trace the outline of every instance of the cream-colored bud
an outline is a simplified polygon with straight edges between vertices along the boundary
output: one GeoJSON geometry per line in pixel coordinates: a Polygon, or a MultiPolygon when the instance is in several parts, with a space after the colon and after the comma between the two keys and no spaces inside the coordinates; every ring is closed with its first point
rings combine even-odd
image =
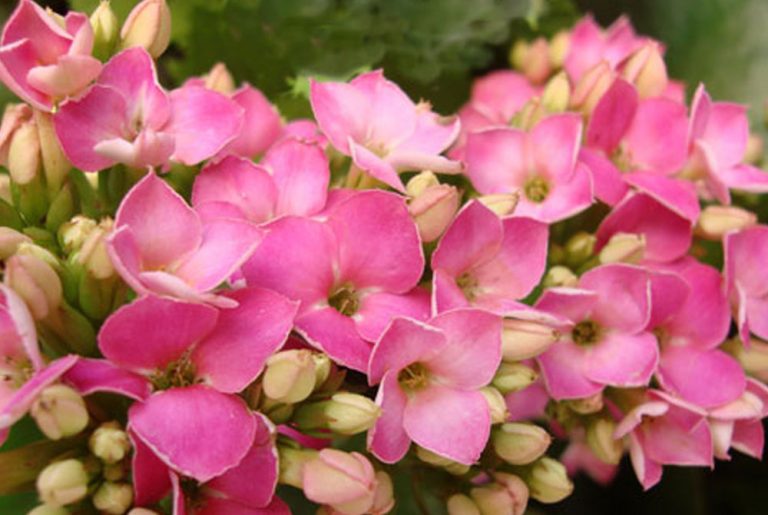
{"type": "Polygon", "coordinates": [[[111,51],[115,46],[119,32],[119,21],[112,8],[109,0],[101,0],[99,4],[90,16],[90,22],[93,29],[94,44],[95,48],[101,46],[104,51],[104,55],[108,56],[111,51]]]}
{"type": "Polygon", "coordinates": [[[29,237],[9,227],[0,226],[0,260],[8,259],[10,256],[16,253],[19,246],[23,243],[30,243],[33,241],[29,237]]]}
{"type": "Polygon", "coordinates": [[[602,392],[597,393],[584,398],[565,401],[570,410],[583,415],[596,413],[602,410],[604,405],[603,396],[602,392]]]}
{"type": "Polygon", "coordinates": [[[127,433],[121,429],[119,425],[115,422],[109,422],[101,425],[93,432],[89,440],[89,447],[92,453],[106,463],[113,464],[122,460],[128,453],[131,449],[131,444],[127,433]]]}
{"type": "Polygon", "coordinates": [[[610,239],[604,247],[599,251],[598,258],[601,264],[619,263],[636,264],[640,263],[644,256],[647,244],[646,239],[644,234],[623,233],[616,233],[610,239]]]}
{"type": "Polygon", "coordinates": [[[132,9],[124,23],[120,33],[122,48],[129,48],[139,46],[144,48],[155,58],[159,57],[165,50],[170,42],[171,30],[171,13],[165,0],[143,0],[132,9]]]}
{"type": "Polygon", "coordinates": [[[267,360],[267,365],[263,380],[263,391],[268,398],[285,403],[297,403],[307,398],[315,388],[316,378],[315,364],[311,351],[302,349],[300,350],[289,350],[276,353],[267,360]]]}
{"type": "Polygon", "coordinates": [[[499,367],[492,381],[492,385],[503,394],[519,391],[533,384],[538,379],[538,373],[533,369],[521,363],[514,363],[502,362],[499,367]]]}
{"type": "Polygon", "coordinates": [[[144,508],[133,508],[126,514],[129,515],[158,515],[157,512],[144,508]]]}
{"type": "Polygon", "coordinates": [[[519,201],[519,193],[500,193],[498,194],[491,194],[478,197],[477,200],[500,217],[504,217],[512,214],[514,211],[519,201]]]}
{"type": "Polygon", "coordinates": [[[445,469],[448,472],[454,475],[462,475],[466,473],[470,470],[470,466],[456,462],[448,458],[442,456],[422,447],[418,446],[416,448],[416,455],[420,460],[433,466],[445,469]]]}
{"type": "Polygon", "coordinates": [[[591,115],[600,100],[613,83],[615,78],[615,73],[606,61],[601,61],[582,76],[576,84],[571,96],[571,107],[587,115],[591,115]]]}
{"type": "Polygon", "coordinates": [[[61,384],[57,384],[46,388],[42,391],[32,405],[30,413],[40,429],[49,439],[56,440],[78,434],[87,426],[89,418],[88,412],[83,399],[79,393],[70,387],[61,384]]]}
{"type": "Polygon", "coordinates": [[[395,505],[394,490],[393,484],[390,475],[383,471],[377,471],[375,476],[376,482],[373,505],[371,506],[369,514],[374,515],[383,515],[390,512],[395,505]]]}
{"type": "Polygon", "coordinates": [[[17,248],[17,253],[6,260],[4,283],[18,293],[28,306],[33,317],[37,320],[45,319],[52,311],[58,308],[62,301],[63,289],[61,282],[57,274],[48,262],[36,255],[24,251],[25,246],[30,244],[23,243],[17,248]]]}
{"type": "Polygon", "coordinates": [[[506,473],[495,473],[494,478],[494,483],[471,489],[471,496],[479,508],[482,515],[495,515],[499,514],[516,515],[522,515],[526,509],[529,496],[528,489],[523,480],[517,476],[506,473]]]}
{"type": "Polygon", "coordinates": [[[564,30],[557,33],[550,42],[549,49],[549,57],[553,67],[556,68],[562,68],[566,58],[570,44],[570,36],[569,32],[564,30]]]}
{"type": "Polygon", "coordinates": [[[26,121],[17,129],[12,137],[9,149],[8,160],[8,168],[12,181],[19,185],[24,185],[33,181],[39,174],[41,162],[40,153],[40,142],[36,126],[33,121],[26,121]]]}
{"type": "Polygon", "coordinates": [[[621,74],[623,78],[634,84],[641,98],[650,98],[660,96],[667,88],[668,80],[666,66],[661,52],[661,48],[658,42],[649,40],[632,54],[623,64],[621,74]]]}
{"type": "Polygon", "coordinates": [[[758,134],[750,133],[747,143],[747,146],[744,157],[744,162],[755,165],[759,164],[763,159],[765,148],[764,138],[758,134]]]}
{"type": "Polygon", "coordinates": [[[79,250],[83,245],[92,231],[95,230],[98,224],[97,221],[82,215],[78,215],[61,225],[58,232],[59,241],[64,251],[68,254],[79,250]]]}
{"type": "Polygon", "coordinates": [[[519,361],[537,356],[545,351],[555,342],[559,339],[560,335],[558,331],[543,323],[531,320],[522,320],[511,318],[505,318],[503,322],[502,341],[502,356],[505,361],[519,361]]]}
{"type": "Polygon", "coordinates": [[[566,243],[565,247],[566,259],[566,264],[575,269],[593,256],[596,239],[595,235],[581,231],[572,236],[566,243]]]}
{"type": "Polygon", "coordinates": [[[408,205],[409,213],[416,223],[422,241],[428,243],[437,240],[451,223],[459,207],[459,193],[455,186],[444,184],[438,184],[424,190],[418,195],[410,199],[408,205]]]}
{"type": "Polygon", "coordinates": [[[326,354],[320,353],[313,353],[312,356],[314,362],[316,375],[315,386],[317,388],[324,384],[329,377],[333,365],[331,360],[326,354]]]}
{"type": "Polygon", "coordinates": [[[757,217],[755,213],[736,206],[724,206],[712,205],[706,207],[702,210],[696,225],[695,230],[696,235],[703,238],[714,241],[720,241],[728,232],[739,231],[757,224],[757,217]]]}
{"type": "Polygon", "coordinates": [[[566,111],[570,103],[570,96],[571,88],[566,72],[560,72],[550,79],[547,83],[542,94],[542,103],[549,113],[560,113],[566,111]]]}
{"type": "Polygon", "coordinates": [[[324,413],[330,430],[336,433],[347,435],[354,435],[368,430],[374,425],[381,412],[381,408],[370,399],[361,395],[347,392],[340,392],[333,395],[325,405],[324,413]]]}
{"type": "Polygon", "coordinates": [[[568,477],[565,467],[560,462],[548,457],[543,457],[531,468],[527,483],[529,488],[530,496],[540,502],[549,504],[559,502],[571,494],[573,490],[573,484],[568,477]]]}
{"type": "Polygon", "coordinates": [[[102,220],[90,233],[83,243],[78,256],[78,260],[93,277],[100,280],[104,280],[115,276],[116,272],[108,252],[106,240],[112,231],[113,225],[113,221],[108,218],[102,220]]]}
{"type": "Polygon", "coordinates": [[[489,407],[492,424],[499,424],[505,422],[509,416],[505,400],[501,392],[494,387],[490,386],[487,386],[480,389],[480,392],[484,397],[489,407]]]}
{"type": "Polygon", "coordinates": [[[133,502],[133,490],[130,484],[122,483],[104,482],[95,492],[92,499],[95,508],[109,515],[123,515],[131,506],[133,502]]]}
{"type": "Polygon", "coordinates": [[[418,197],[430,188],[440,185],[440,183],[435,173],[428,171],[423,171],[412,177],[406,184],[406,192],[409,197],[418,197]]]}
{"type": "Polygon", "coordinates": [[[79,501],[87,496],[89,478],[82,463],[74,458],[49,464],[38,476],[36,484],[40,499],[46,504],[53,506],[64,506],[79,501]]]}
{"type": "Polygon", "coordinates": [[[566,266],[557,265],[548,270],[543,280],[544,287],[575,287],[578,283],[579,279],[577,275],[566,266]]]}
{"type": "Polygon", "coordinates": [[[482,515],[478,506],[471,498],[463,494],[453,494],[447,501],[447,509],[448,515],[482,515]]]}
{"type": "Polygon", "coordinates": [[[587,429],[587,442],[590,448],[599,459],[606,463],[614,465],[618,464],[623,454],[623,446],[621,440],[614,439],[613,435],[616,428],[616,422],[610,418],[604,417],[595,417],[589,423],[587,429]]]}
{"type": "Polygon", "coordinates": [[[65,508],[43,504],[29,511],[27,515],[69,515],[70,512],[65,508]]]}
{"type": "Polygon", "coordinates": [[[212,67],[208,74],[206,74],[204,83],[206,88],[228,96],[234,92],[236,87],[234,79],[224,63],[219,62],[212,67]]]}
{"type": "Polygon", "coordinates": [[[491,436],[492,445],[497,455],[508,463],[515,465],[525,465],[534,461],[545,453],[551,442],[551,437],[544,429],[535,425],[526,423],[507,423],[493,430],[491,436]]]}

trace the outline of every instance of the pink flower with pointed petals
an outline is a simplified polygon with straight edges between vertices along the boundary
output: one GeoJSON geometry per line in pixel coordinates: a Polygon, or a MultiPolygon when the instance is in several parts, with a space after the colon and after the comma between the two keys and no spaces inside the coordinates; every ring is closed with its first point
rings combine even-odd
{"type": "Polygon", "coordinates": [[[263,234],[259,228],[245,220],[219,219],[204,223],[176,192],[155,174],[150,172],[130,190],[123,200],[117,212],[114,232],[108,239],[108,252],[118,273],[138,294],[151,293],[184,299],[202,301],[231,306],[232,300],[209,293],[233,274],[258,246],[263,234]]]}
{"type": "Polygon", "coordinates": [[[548,230],[546,225],[538,221],[523,217],[501,219],[489,209],[477,201],[471,201],[459,213],[446,231],[432,257],[433,281],[433,308],[438,312],[458,307],[472,306],[500,313],[521,308],[520,300],[529,294],[538,283],[545,269],[547,252],[548,230]]]}
{"type": "Polygon", "coordinates": [[[482,194],[509,193],[520,192],[520,197],[513,216],[527,216],[549,224],[574,215],[588,207],[593,202],[591,178],[586,167],[576,162],[581,139],[581,118],[574,114],[561,114],[548,117],[539,122],[529,133],[511,128],[498,128],[469,134],[465,151],[466,172],[476,189],[482,194]]]}
{"type": "Polygon", "coordinates": [[[758,225],[739,232],[727,234],[724,239],[724,252],[725,258],[724,273],[725,283],[741,339],[745,346],[749,344],[751,333],[768,340],[768,269],[765,265],[768,255],[768,226],[758,225]]]}
{"type": "Polygon", "coordinates": [[[118,53],[105,65],[94,86],[82,97],[66,102],[54,116],[55,129],[64,153],[75,166],[86,171],[99,171],[119,163],[137,168],[166,165],[170,160],[192,166],[214,155],[236,136],[242,125],[242,108],[222,95],[199,86],[185,86],[168,93],[159,85],[154,63],[150,55],[140,46],[118,53]]]}
{"type": "Polygon", "coordinates": [[[581,277],[577,288],[553,288],[546,290],[536,304],[536,308],[559,316],[568,321],[560,340],[537,358],[547,388],[553,398],[558,400],[589,397],[603,390],[606,386],[623,387],[646,386],[657,367],[659,356],[656,338],[646,329],[651,313],[651,287],[647,271],[637,267],[618,264],[602,266],[591,270],[581,277]]]}
{"type": "Polygon", "coordinates": [[[602,61],[606,61],[613,68],[617,67],[621,62],[644,43],[646,39],[636,35],[629,19],[624,16],[617,19],[608,29],[604,30],[597,24],[591,15],[587,15],[578,22],[570,32],[568,49],[564,66],[571,79],[576,81],[588,70],[602,61]]]}
{"type": "Polygon", "coordinates": [[[747,380],[745,391],[741,396],[729,403],[709,411],[709,421],[713,439],[715,456],[719,459],[730,460],[729,449],[735,449],[742,453],[757,459],[762,459],[765,438],[763,428],[762,419],[768,417],[768,387],[760,381],[751,378],[747,380]]]}
{"type": "Polygon", "coordinates": [[[415,105],[397,85],[385,79],[381,70],[360,75],[348,83],[322,82],[310,81],[310,101],[319,126],[335,148],[343,154],[351,156],[354,164],[366,173],[403,193],[405,189],[399,175],[400,171],[428,169],[440,173],[460,173],[462,164],[440,156],[455,140],[459,131],[459,120],[444,121],[425,104],[415,105]]]}
{"type": "Polygon", "coordinates": [[[295,217],[285,217],[272,223],[268,234],[242,270],[247,284],[270,288],[302,303],[296,322],[296,330],[312,345],[321,349],[342,365],[361,371],[366,369],[372,342],[376,340],[392,318],[401,315],[425,320],[429,315],[429,297],[422,289],[416,288],[423,271],[424,259],[416,225],[410,217],[404,199],[398,195],[378,190],[357,192],[346,191],[334,196],[323,216],[324,221],[295,217]]]}
{"type": "Polygon", "coordinates": [[[293,139],[286,139],[272,146],[259,165],[243,158],[231,156],[205,166],[195,180],[192,192],[192,206],[206,220],[214,220],[218,218],[237,218],[260,224],[285,215],[308,216],[315,215],[325,207],[330,179],[330,171],[327,157],[319,146],[293,139]]]}
{"type": "Polygon", "coordinates": [[[630,458],[638,480],[646,490],[655,485],[661,478],[663,465],[700,466],[713,466],[713,440],[707,423],[706,414],[703,410],[658,390],[649,390],[642,401],[624,414],[624,418],[617,426],[613,436],[618,439],[626,437],[629,443],[630,458]]]}
{"type": "Polygon", "coordinates": [[[101,70],[101,63],[91,55],[93,43],[93,31],[87,15],[77,12],[70,12],[61,20],[62,26],[59,21],[31,0],[21,0],[5,25],[0,41],[0,81],[23,100],[44,111],[51,111],[56,102],[70,96],[74,96],[84,89],[94,80],[101,70]]]}
{"type": "Polygon", "coordinates": [[[136,436],[163,462],[177,472],[204,482],[220,475],[240,463],[252,446],[257,425],[244,402],[234,394],[241,391],[259,376],[268,357],[282,346],[292,328],[297,304],[272,291],[245,287],[227,295],[238,304],[236,308],[219,311],[209,306],[153,296],[144,297],[116,311],[104,323],[98,337],[100,350],[108,360],[120,368],[147,377],[146,381],[154,385],[156,392],[142,402],[133,403],[129,411],[129,426],[136,436]]]}
{"type": "Polygon", "coordinates": [[[387,463],[393,463],[401,459],[408,450],[411,441],[435,453],[463,464],[472,464],[478,459],[488,440],[491,422],[488,405],[479,389],[490,382],[501,360],[501,318],[488,312],[472,309],[460,309],[440,314],[425,323],[405,318],[394,319],[376,344],[368,368],[369,383],[380,385],[376,401],[382,408],[382,414],[368,435],[368,446],[379,459],[387,463]]]}
{"type": "Polygon", "coordinates": [[[263,93],[246,82],[231,95],[231,99],[243,109],[243,124],[238,134],[225,148],[223,152],[251,158],[261,154],[280,138],[283,130],[282,123],[280,116],[276,109],[268,100],[263,93]]]}

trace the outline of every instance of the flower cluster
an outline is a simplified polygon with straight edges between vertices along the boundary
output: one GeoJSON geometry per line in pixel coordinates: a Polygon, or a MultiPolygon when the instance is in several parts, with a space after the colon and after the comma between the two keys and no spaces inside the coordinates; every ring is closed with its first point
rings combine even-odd
{"type": "Polygon", "coordinates": [[[637,35],[623,18],[604,31],[589,16],[556,37],[515,44],[510,57],[515,68],[478,78],[469,101],[454,117],[439,116],[426,101],[415,103],[380,71],[365,72],[348,82],[309,82],[309,100],[315,118],[285,121],[258,89],[236,83],[222,64],[170,91],[159,83],[155,60],[170,43],[170,11],[163,0],[141,0],[121,26],[105,1],[89,17],[76,11],[62,18],[28,0],[20,0],[0,39],[0,79],[26,103],[7,106],[0,129],[0,243],[4,282],[0,287],[0,439],[29,414],[47,439],[0,456],[1,465],[26,471],[0,480],[0,492],[19,491],[35,479],[41,502],[34,515],[67,514],[95,509],[112,515],[289,513],[276,488],[297,488],[325,514],[385,514],[395,506],[392,472],[428,476],[450,515],[524,513],[529,500],[557,503],[573,491],[569,477],[581,469],[600,482],[609,482],[626,452],[644,489],[660,481],[663,465],[712,466],[735,450],[760,459],[763,449],[762,419],[768,415],[768,342],[768,236],[768,230],[746,207],[746,195],[768,192],[768,174],[753,165],[759,153],[742,105],[713,101],[702,85],[687,106],[683,85],[667,78],[661,43],[637,35]],[[554,437],[568,443],[557,459],[546,454],[554,437]]]}

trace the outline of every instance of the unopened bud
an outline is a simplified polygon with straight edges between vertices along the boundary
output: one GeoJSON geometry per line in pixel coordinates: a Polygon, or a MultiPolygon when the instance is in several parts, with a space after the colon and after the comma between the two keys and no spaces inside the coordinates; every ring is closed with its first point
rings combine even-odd
{"type": "Polygon", "coordinates": [[[329,357],[325,354],[321,353],[313,353],[312,355],[315,366],[315,371],[316,375],[315,382],[315,387],[318,388],[326,382],[330,376],[333,364],[329,357]]]}
{"type": "Polygon", "coordinates": [[[565,401],[570,410],[583,415],[596,413],[602,410],[604,406],[602,391],[584,398],[565,401]]]}
{"type": "Polygon", "coordinates": [[[549,269],[546,274],[543,281],[544,287],[575,287],[578,283],[579,279],[577,275],[566,266],[558,265],[549,269]]]}
{"type": "Polygon", "coordinates": [[[38,476],[36,484],[40,499],[46,504],[53,506],[64,506],[79,501],[87,496],[89,478],[82,463],[74,458],[49,464],[38,476]]]}
{"type": "Polygon", "coordinates": [[[540,502],[549,504],[558,502],[570,495],[573,490],[573,484],[568,477],[565,467],[560,462],[548,457],[543,457],[531,468],[528,480],[528,484],[530,496],[540,502]]]}
{"type": "Polygon", "coordinates": [[[374,495],[374,500],[369,512],[373,515],[382,515],[391,511],[395,503],[393,483],[389,475],[383,471],[378,471],[376,474],[376,485],[374,495]]]}
{"type": "Polygon", "coordinates": [[[726,341],[722,348],[733,355],[739,362],[747,374],[758,378],[764,382],[768,382],[768,343],[753,337],[751,338],[749,347],[745,348],[741,341],[737,338],[726,341]]]}
{"type": "Polygon", "coordinates": [[[584,232],[578,232],[567,241],[565,247],[566,259],[566,263],[573,268],[576,268],[593,256],[596,239],[594,235],[584,232]]]}
{"type": "Polygon", "coordinates": [[[418,195],[410,199],[408,205],[408,211],[416,223],[422,241],[428,243],[437,240],[452,221],[459,207],[459,195],[456,187],[445,184],[438,184],[424,190],[418,195]]]}
{"type": "Polygon", "coordinates": [[[20,126],[31,119],[33,115],[31,107],[27,104],[21,103],[17,104],[9,103],[5,107],[0,124],[0,164],[6,167],[8,166],[8,155],[11,142],[14,135],[20,126]]]}
{"type": "Polygon", "coordinates": [[[165,0],[143,0],[132,9],[124,23],[120,33],[122,48],[141,47],[145,48],[152,57],[157,58],[164,52],[170,42],[171,30],[171,14],[165,0]]]}
{"type": "Polygon", "coordinates": [[[439,180],[434,172],[426,170],[428,171],[423,171],[412,177],[406,184],[406,192],[409,197],[417,197],[421,195],[429,189],[440,184],[439,180]]]}
{"type": "Polygon", "coordinates": [[[512,63],[532,82],[538,84],[543,82],[550,75],[552,68],[549,58],[549,45],[547,39],[540,37],[533,41],[522,45],[518,44],[514,45],[510,56],[512,63]]]}
{"type": "Polygon", "coordinates": [[[66,508],[48,505],[43,504],[29,511],[27,515],[69,515],[69,511],[66,508]]]}
{"type": "Polygon", "coordinates": [[[317,458],[306,463],[303,468],[302,475],[302,487],[307,498],[317,503],[329,505],[335,510],[348,515],[361,515],[369,512],[374,503],[377,478],[373,467],[366,457],[356,452],[349,453],[329,448],[319,451],[317,458]]]}
{"type": "Polygon", "coordinates": [[[554,68],[558,69],[563,67],[570,43],[570,33],[564,30],[557,33],[550,42],[549,47],[549,58],[551,63],[554,68]]]}
{"type": "Polygon", "coordinates": [[[542,94],[542,104],[549,113],[560,113],[567,110],[570,102],[570,95],[571,89],[569,81],[565,72],[560,72],[549,80],[546,85],[542,94]]]}
{"type": "Polygon", "coordinates": [[[129,515],[158,515],[157,512],[144,508],[133,508],[126,514],[129,515]]]}
{"type": "Polygon", "coordinates": [[[453,494],[447,501],[447,509],[448,515],[481,515],[480,509],[472,499],[466,495],[462,494],[453,494]]]}
{"type": "Polygon", "coordinates": [[[492,385],[503,394],[519,391],[529,386],[537,380],[538,376],[537,372],[532,368],[520,363],[512,363],[502,362],[499,367],[492,381],[492,385]]]}
{"type": "Polygon", "coordinates": [[[519,193],[501,193],[499,194],[491,194],[478,197],[477,200],[500,217],[504,217],[513,213],[519,201],[519,193]]]}
{"type": "Polygon", "coordinates": [[[205,86],[206,88],[228,96],[235,91],[235,83],[231,74],[224,63],[216,63],[205,77],[205,86]]]}
{"type": "Polygon", "coordinates": [[[502,341],[502,356],[505,361],[519,361],[537,356],[545,351],[555,342],[559,339],[559,332],[546,324],[531,320],[522,320],[510,318],[505,318],[503,322],[502,341]]]}
{"type": "Polygon", "coordinates": [[[505,422],[509,415],[505,400],[500,391],[495,388],[490,386],[487,386],[480,389],[480,393],[484,396],[489,408],[492,424],[499,424],[505,422]]]}
{"type": "Polygon", "coordinates": [[[448,472],[454,475],[462,475],[466,473],[470,470],[470,466],[456,462],[448,458],[442,456],[420,446],[417,446],[416,451],[417,456],[420,460],[433,466],[445,469],[448,472]]]}
{"type": "Polygon", "coordinates": [[[119,23],[117,17],[111,7],[109,0],[102,0],[90,16],[90,22],[93,29],[94,47],[94,55],[101,59],[105,60],[109,58],[114,50],[117,41],[119,29],[118,27],[119,23]]]}
{"type": "Polygon", "coordinates": [[[51,440],[57,440],[80,433],[88,424],[89,418],[85,403],[79,393],[67,386],[59,384],[50,386],[43,390],[34,402],[31,408],[30,413],[43,433],[51,440]]]}
{"type": "Polygon", "coordinates": [[[15,254],[19,246],[23,243],[31,243],[32,241],[29,237],[9,227],[0,226],[0,260],[8,259],[11,255],[15,254]]]}
{"type": "Polygon", "coordinates": [[[471,489],[471,497],[479,508],[482,515],[495,515],[499,514],[522,515],[526,509],[529,496],[528,489],[523,480],[514,475],[505,473],[498,473],[493,475],[496,482],[483,486],[471,489]]]}
{"type": "Polygon", "coordinates": [[[607,62],[602,61],[590,69],[583,75],[575,85],[571,98],[571,107],[587,115],[592,113],[600,100],[613,83],[615,77],[615,73],[607,62]]]}
{"type": "Polygon", "coordinates": [[[107,250],[106,240],[112,231],[113,223],[112,219],[104,219],[90,232],[79,251],[78,260],[83,266],[88,273],[96,279],[101,280],[109,279],[117,274],[107,250]]]}
{"type": "Polygon", "coordinates": [[[542,456],[551,443],[551,437],[545,430],[533,424],[519,423],[508,423],[492,430],[491,441],[495,452],[506,462],[515,465],[527,465],[542,456]]]}
{"type": "Polygon", "coordinates": [[[764,138],[758,134],[750,133],[747,143],[747,146],[744,157],[744,162],[755,165],[759,164],[762,161],[765,148],[764,147],[764,138]]]}
{"type": "Polygon", "coordinates": [[[103,461],[108,464],[113,464],[122,460],[131,449],[131,444],[127,433],[121,429],[117,423],[113,422],[109,422],[101,425],[94,431],[89,440],[89,447],[92,453],[103,461]]]}
{"type": "Polygon", "coordinates": [[[590,448],[599,459],[606,463],[614,465],[618,464],[623,454],[623,447],[621,441],[614,439],[613,435],[616,428],[616,424],[614,420],[606,417],[597,417],[589,422],[587,429],[587,442],[590,448]]]}
{"type": "Polygon", "coordinates": [[[78,251],[83,245],[92,231],[97,227],[98,223],[92,219],[81,215],[77,215],[70,220],[61,225],[58,232],[58,236],[61,247],[68,254],[78,251]]]}
{"type": "Polygon", "coordinates": [[[130,484],[122,483],[104,482],[93,495],[93,503],[95,508],[105,513],[112,515],[122,515],[130,508],[133,502],[133,491],[130,484]]]}
{"type": "Polygon", "coordinates": [[[14,290],[25,302],[29,308],[31,313],[36,320],[44,319],[61,304],[63,292],[61,281],[52,267],[45,261],[37,256],[29,254],[22,254],[18,253],[6,260],[5,277],[5,284],[14,290]]]}
{"type": "Polygon", "coordinates": [[[659,96],[666,90],[668,82],[667,71],[659,43],[654,41],[648,41],[631,55],[624,63],[622,67],[621,76],[628,81],[634,84],[641,98],[650,98],[659,96]]]}
{"type": "Polygon", "coordinates": [[[50,197],[54,198],[61,188],[72,166],[62,149],[55,131],[52,114],[44,111],[34,110],[34,118],[38,134],[44,174],[46,179],[47,190],[50,197]]]}
{"type": "Polygon", "coordinates": [[[317,459],[318,451],[307,449],[297,449],[286,446],[278,446],[279,462],[279,483],[292,486],[302,489],[302,472],[305,465],[311,461],[317,459]]]}
{"type": "Polygon", "coordinates": [[[27,121],[18,128],[12,137],[9,149],[8,160],[8,169],[13,182],[19,185],[25,185],[30,183],[38,176],[40,168],[40,142],[35,124],[31,121],[27,121]]]}
{"type": "Polygon", "coordinates": [[[354,435],[368,430],[373,427],[382,410],[370,399],[361,395],[345,392],[340,392],[333,395],[325,405],[324,414],[328,422],[328,428],[333,432],[346,435],[354,435]]]}
{"type": "Polygon", "coordinates": [[[696,235],[709,240],[718,241],[722,239],[725,234],[732,231],[739,231],[757,224],[757,217],[755,213],[736,206],[723,206],[711,205],[702,210],[696,225],[695,230],[696,235]]]}
{"type": "Polygon", "coordinates": [[[542,102],[541,98],[537,96],[527,101],[514,115],[510,122],[511,126],[524,131],[529,131],[540,121],[547,115],[547,111],[542,102]]]}
{"type": "Polygon", "coordinates": [[[646,239],[644,234],[622,233],[616,233],[610,239],[604,247],[600,251],[598,257],[601,264],[618,263],[637,264],[642,261],[646,247],[646,239]]]}
{"type": "Polygon", "coordinates": [[[302,349],[300,350],[289,350],[276,353],[267,360],[267,365],[263,380],[263,389],[266,396],[271,399],[284,403],[297,403],[307,398],[315,388],[316,376],[315,363],[312,356],[312,351],[302,349]]]}

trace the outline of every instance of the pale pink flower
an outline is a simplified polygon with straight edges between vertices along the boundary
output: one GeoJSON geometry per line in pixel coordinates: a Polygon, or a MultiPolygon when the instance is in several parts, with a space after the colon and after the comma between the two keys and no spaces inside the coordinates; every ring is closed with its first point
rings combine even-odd
{"type": "Polygon", "coordinates": [[[768,269],[766,265],[768,258],[768,226],[758,225],[739,232],[727,234],[724,239],[724,252],[725,258],[724,271],[725,285],[742,341],[745,345],[749,344],[751,333],[768,340],[768,269]]]}

